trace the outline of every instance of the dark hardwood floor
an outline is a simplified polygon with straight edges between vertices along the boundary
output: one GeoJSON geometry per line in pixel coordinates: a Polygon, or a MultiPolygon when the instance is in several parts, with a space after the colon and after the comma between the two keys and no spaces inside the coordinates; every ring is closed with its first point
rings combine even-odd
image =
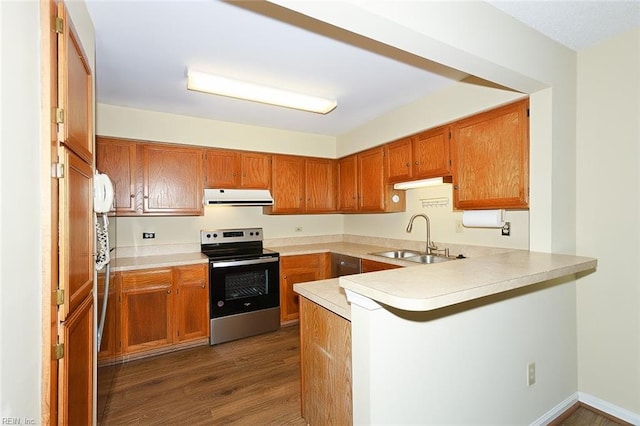
{"type": "MultiPolygon", "coordinates": [[[[304,419],[300,416],[299,329],[297,325],[283,328],[279,331],[214,346],[204,346],[107,367],[98,368],[98,425],[210,425],[214,424],[245,425],[306,425],[304,419]]],[[[625,424],[581,405],[569,410],[551,425],[557,426],[611,426],[625,424]]]]}

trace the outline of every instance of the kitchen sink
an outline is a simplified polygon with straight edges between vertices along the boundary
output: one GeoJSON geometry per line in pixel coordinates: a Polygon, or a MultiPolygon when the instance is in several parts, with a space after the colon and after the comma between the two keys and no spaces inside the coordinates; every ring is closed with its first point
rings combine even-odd
{"type": "Polygon", "coordinates": [[[388,258],[399,259],[403,259],[408,260],[407,258],[419,256],[421,255],[421,252],[410,250],[394,250],[392,251],[388,251],[375,253],[371,253],[371,255],[374,255],[388,258]]]}
{"type": "Polygon", "coordinates": [[[422,254],[420,255],[405,258],[404,260],[413,262],[418,263],[427,264],[445,262],[453,259],[448,257],[433,255],[422,254]]]}

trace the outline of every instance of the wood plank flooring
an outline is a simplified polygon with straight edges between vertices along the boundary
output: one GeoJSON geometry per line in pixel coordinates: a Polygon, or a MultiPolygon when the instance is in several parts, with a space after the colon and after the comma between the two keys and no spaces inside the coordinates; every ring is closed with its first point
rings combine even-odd
{"type": "Polygon", "coordinates": [[[285,327],[279,331],[223,344],[195,348],[99,369],[99,406],[98,420],[100,425],[132,424],[157,425],[179,424],[200,425],[222,424],[283,425],[306,425],[300,414],[299,327],[285,327]]]}
{"type": "MultiPolygon", "coordinates": [[[[300,414],[299,326],[283,327],[280,331],[213,346],[203,346],[98,369],[98,425],[106,425],[259,425],[306,425],[300,414]]],[[[580,405],[569,410],[551,425],[557,426],[610,426],[627,424],[580,405]]]]}

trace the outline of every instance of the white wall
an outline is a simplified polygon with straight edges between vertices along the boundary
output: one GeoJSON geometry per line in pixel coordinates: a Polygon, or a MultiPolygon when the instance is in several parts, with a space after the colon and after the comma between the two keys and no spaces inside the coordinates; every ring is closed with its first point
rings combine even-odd
{"type": "Polygon", "coordinates": [[[604,400],[640,414],[640,173],[640,30],[636,30],[580,52],[578,56],[578,115],[577,188],[578,212],[576,224],[578,251],[598,257],[598,272],[582,279],[578,287],[579,390],[604,400]]]}
{"type": "Polygon", "coordinates": [[[2,418],[28,418],[39,422],[41,410],[41,305],[42,301],[40,237],[40,176],[37,172],[40,168],[40,31],[39,2],[0,2],[0,35],[2,66],[0,85],[0,236],[0,411],[2,418]]]}

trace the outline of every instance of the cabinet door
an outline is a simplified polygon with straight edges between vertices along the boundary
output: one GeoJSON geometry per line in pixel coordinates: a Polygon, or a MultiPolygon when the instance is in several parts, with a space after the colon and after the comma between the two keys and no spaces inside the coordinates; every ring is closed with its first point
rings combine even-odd
{"type": "Polygon", "coordinates": [[[236,151],[222,150],[207,150],[205,153],[205,187],[210,188],[220,188],[225,189],[238,188],[240,185],[240,156],[236,151]]]}
{"type": "Polygon", "coordinates": [[[360,211],[385,211],[385,186],[384,147],[377,147],[358,154],[358,168],[359,208],[360,211]]]}
{"type": "Polygon", "coordinates": [[[176,337],[179,342],[200,338],[208,337],[209,333],[209,294],[207,268],[208,264],[200,264],[196,265],[180,266],[174,268],[176,299],[175,307],[176,309],[175,316],[177,324],[176,337]]]}
{"type": "Polygon", "coordinates": [[[455,123],[454,128],[454,197],[455,207],[459,209],[509,208],[528,208],[529,167],[529,138],[528,99],[486,112],[455,123]]]}
{"type": "Polygon", "coordinates": [[[142,148],[143,198],[143,213],[149,213],[183,215],[203,215],[202,199],[203,195],[202,174],[202,150],[193,148],[182,148],[162,145],[144,144],[142,148]]]}
{"type": "Polygon", "coordinates": [[[301,297],[300,328],[301,346],[300,350],[301,378],[301,395],[302,415],[308,425],[349,425],[353,424],[352,413],[351,329],[351,322],[335,314],[307,299],[301,297]]]}
{"type": "Polygon", "coordinates": [[[281,321],[283,322],[297,319],[299,315],[299,298],[293,289],[293,285],[297,283],[326,279],[330,277],[330,253],[322,253],[320,254],[315,254],[288,256],[281,257],[280,262],[280,299],[281,321]]]}
{"type": "Polygon", "coordinates": [[[401,268],[401,266],[382,262],[375,261],[367,259],[361,259],[361,267],[362,273],[378,271],[392,269],[401,268]]]}
{"type": "Polygon", "coordinates": [[[274,204],[270,211],[273,213],[300,213],[304,212],[304,198],[305,174],[304,157],[289,156],[281,155],[274,155],[272,162],[272,193],[274,200],[274,204]]]}
{"type": "Polygon", "coordinates": [[[173,343],[173,298],[172,271],[170,267],[150,270],[127,272],[123,272],[121,278],[121,294],[122,298],[121,309],[121,329],[122,349],[123,353],[131,353],[169,345],[173,343]]]}
{"type": "Polygon", "coordinates": [[[96,142],[96,165],[99,172],[107,174],[114,184],[115,194],[114,202],[117,215],[136,214],[136,143],[132,141],[112,138],[97,137],[96,142]]]}
{"type": "Polygon", "coordinates": [[[336,192],[337,186],[337,169],[335,160],[315,158],[307,158],[305,165],[305,182],[306,204],[306,213],[315,213],[336,212],[337,198],[336,192]]]}
{"type": "Polygon", "coordinates": [[[387,172],[388,176],[387,181],[389,183],[393,183],[409,181],[413,178],[412,143],[412,138],[404,138],[386,145],[387,154],[385,158],[387,167],[387,172]]]}
{"type": "Polygon", "coordinates": [[[248,189],[268,189],[271,182],[271,155],[251,152],[243,152],[241,155],[241,187],[248,189]]]}
{"type": "Polygon", "coordinates": [[[413,155],[414,167],[413,179],[422,179],[447,176],[451,174],[450,145],[451,130],[449,126],[445,126],[420,133],[413,138],[413,155]]]}
{"type": "Polygon", "coordinates": [[[338,161],[339,187],[338,206],[338,210],[342,212],[355,212],[358,208],[358,194],[357,155],[352,155],[347,157],[343,158],[338,161]]]}

